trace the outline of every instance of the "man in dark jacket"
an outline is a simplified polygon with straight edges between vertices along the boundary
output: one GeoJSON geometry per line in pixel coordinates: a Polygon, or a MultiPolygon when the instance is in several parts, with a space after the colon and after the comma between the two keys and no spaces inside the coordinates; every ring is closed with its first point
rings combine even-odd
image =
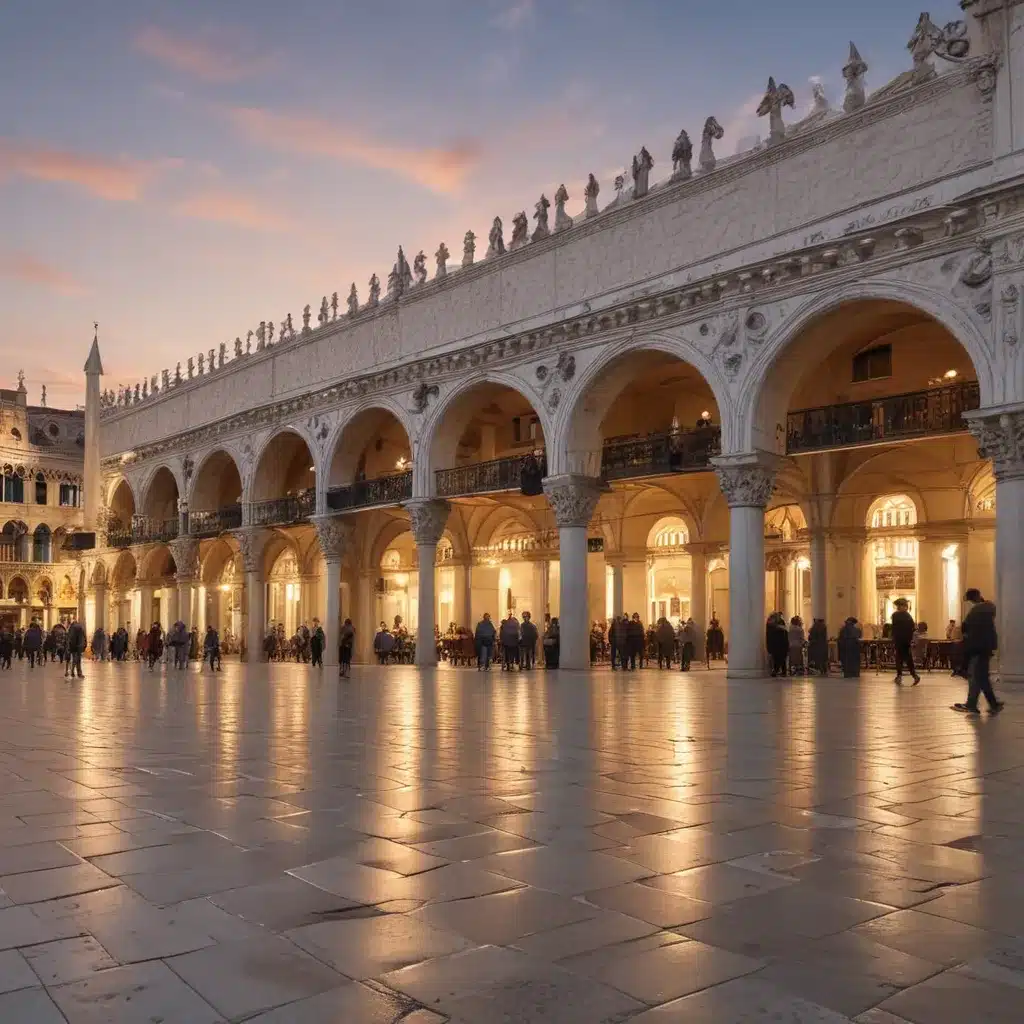
{"type": "Polygon", "coordinates": [[[629,668],[634,671],[637,667],[637,661],[639,657],[641,668],[643,667],[643,658],[646,633],[638,612],[634,612],[631,620],[625,623],[626,641],[626,648],[623,666],[625,668],[627,657],[629,661],[629,668]]]}
{"type": "Polygon", "coordinates": [[[481,621],[477,624],[475,632],[475,639],[478,663],[478,670],[489,670],[496,634],[494,625],[488,612],[484,612],[481,621]]]}
{"type": "Polygon", "coordinates": [[[40,657],[43,639],[41,630],[37,622],[34,619],[26,630],[23,639],[23,649],[29,660],[30,667],[34,667],[36,662],[40,657]]]}
{"type": "Polygon", "coordinates": [[[68,654],[66,665],[65,675],[74,678],[77,673],[77,678],[83,678],[81,659],[86,647],[86,636],[84,628],[74,617],[67,631],[66,646],[68,654]]]}
{"type": "Polygon", "coordinates": [[[993,602],[984,600],[978,588],[970,588],[965,595],[965,601],[971,605],[963,624],[963,649],[969,682],[967,702],[952,705],[953,710],[973,714],[979,714],[979,696],[984,693],[991,714],[1001,711],[1004,705],[995,696],[990,679],[990,660],[998,645],[995,622],[996,608],[993,602]]]}
{"type": "Polygon", "coordinates": [[[524,611],[520,635],[521,657],[521,667],[528,670],[534,667],[536,651],[539,637],[538,630],[532,619],[530,611],[524,611]]]}
{"type": "Polygon", "coordinates": [[[915,621],[908,611],[908,601],[904,598],[898,598],[895,602],[895,610],[891,617],[891,634],[895,649],[896,665],[896,676],[894,682],[898,685],[902,684],[904,665],[908,668],[915,686],[920,682],[920,677],[916,670],[913,660],[912,649],[916,627],[915,621]]]}

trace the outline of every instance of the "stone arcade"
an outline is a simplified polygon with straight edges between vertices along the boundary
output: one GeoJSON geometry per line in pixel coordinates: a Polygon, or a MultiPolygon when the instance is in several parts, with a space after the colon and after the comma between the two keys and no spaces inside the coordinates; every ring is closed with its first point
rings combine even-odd
{"type": "Polygon", "coordinates": [[[376,274],[361,305],[356,284],[306,306],[299,331],[285,313],[277,336],[267,322],[203,353],[116,395],[100,391],[98,359],[87,368],[90,417],[100,416],[87,441],[87,518],[100,537],[84,573],[93,620],[213,622],[244,637],[251,656],[268,621],[325,620],[332,658],[339,616],[352,616],[364,660],[377,622],[403,614],[419,637],[418,663],[434,661],[433,628],[518,608],[561,616],[562,668],[587,666],[589,623],[618,610],[722,620],[729,643],[731,676],[760,675],[766,610],[825,618],[833,635],[848,614],[878,625],[901,594],[935,637],[961,612],[960,595],[968,583],[996,596],[1002,618],[1002,679],[1024,681],[1024,323],[1024,120],[1024,12],[1021,0],[963,0],[964,20],[941,28],[924,15],[909,42],[908,70],[877,91],[866,90],[871,55],[850,47],[844,100],[832,109],[819,89],[811,114],[796,121],[783,68],[775,68],[762,104],[767,142],[727,159],[718,121],[708,116],[696,170],[688,137],[636,141],[637,156],[603,209],[593,174],[583,196],[559,188],[553,228],[542,196],[531,235],[525,212],[496,215],[483,260],[469,231],[461,265],[448,264],[449,246],[437,247],[437,273],[427,280],[427,238],[399,251],[384,297],[376,274]],[[521,466],[543,448],[547,469],[542,496],[520,494],[521,466]],[[502,217],[515,228],[506,248],[502,217]]]}

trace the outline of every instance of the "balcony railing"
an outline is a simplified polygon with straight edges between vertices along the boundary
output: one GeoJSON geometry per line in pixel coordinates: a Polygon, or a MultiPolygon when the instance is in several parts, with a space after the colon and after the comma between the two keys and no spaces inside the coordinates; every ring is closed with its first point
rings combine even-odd
{"type": "Polygon", "coordinates": [[[978,382],[965,382],[959,384],[876,399],[802,410],[789,414],[787,425],[787,453],[792,454],[942,435],[968,430],[962,416],[963,412],[980,408],[980,395],[978,382]]]}
{"type": "Polygon", "coordinates": [[[160,519],[137,515],[133,517],[129,527],[118,525],[108,530],[107,540],[109,547],[124,548],[134,544],[153,543],[166,543],[178,537],[180,525],[178,518],[160,519]]]}
{"type": "Polygon", "coordinates": [[[441,497],[450,497],[521,489],[523,482],[523,468],[536,466],[535,455],[530,454],[507,457],[436,471],[436,494],[441,497]]]}
{"type": "Polygon", "coordinates": [[[190,511],[188,519],[190,535],[202,538],[213,537],[230,530],[240,528],[242,524],[242,505],[237,503],[219,509],[206,511],[190,511]]]}
{"type": "Polygon", "coordinates": [[[312,488],[294,495],[250,503],[250,525],[260,526],[285,525],[305,521],[315,512],[315,492],[312,488]]]}
{"type": "Polygon", "coordinates": [[[327,507],[332,511],[341,511],[379,506],[396,505],[410,498],[412,494],[412,471],[399,473],[355,482],[349,485],[330,488],[327,495],[327,507]]]}
{"type": "Polygon", "coordinates": [[[609,481],[658,475],[705,471],[710,468],[710,458],[720,453],[721,431],[716,425],[707,427],[653,434],[640,438],[608,442],[604,446],[602,456],[602,478],[609,481]]]}

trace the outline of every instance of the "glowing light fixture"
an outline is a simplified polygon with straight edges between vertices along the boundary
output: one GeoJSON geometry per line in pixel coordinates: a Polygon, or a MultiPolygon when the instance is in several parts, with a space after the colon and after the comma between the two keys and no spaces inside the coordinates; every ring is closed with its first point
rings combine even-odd
{"type": "Polygon", "coordinates": [[[710,413],[707,409],[701,412],[701,418],[706,420],[710,420],[710,413]]]}
{"type": "Polygon", "coordinates": [[[802,557],[796,561],[797,568],[803,571],[809,569],[811,564],[808,558],[802,557]]]}
{"type": "Polygon", "coordinates": [[[408,461],[404,455],[400,456],[396,462],[395,467],[399,472],[404,471],[407,467],[408,461]]]}
{"type": "Polygon", "coordinates": [[[946,380],[951,380],[958,376],[958,371],[955,369],[948,369],[943,376],[946,380]]]}

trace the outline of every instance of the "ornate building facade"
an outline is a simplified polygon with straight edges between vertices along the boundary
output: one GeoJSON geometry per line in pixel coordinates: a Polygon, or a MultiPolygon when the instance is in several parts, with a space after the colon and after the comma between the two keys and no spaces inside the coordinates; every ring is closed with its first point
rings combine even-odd
{"type": "Polygon", "coordinates": [[[16,389],[0,389],[0,470],[2,474],[0,507],[3,523],[0,538],[0,623],[10,628],[26,627],[33,617],[47,627],[78,612],[81,593],[79,560],[64,551],[66,536],[82,527],[84,416],[82,412],[47,408],[44,389],[41,405],[31,406],[21,376],[16,389]]]}
{"type": "Polygon", "coordinates": [[[809,117],[787,124],[790,89],[771,80],[758,111],[767,119],[767,140],[732,158],[715,154],[723,129],[709,116],[696,159],[687,133],[640,152],[606,204],[592,174],[578,215],[567,214],[568,189],[537,201],[532,222],[516,213],[509,243],[496,216],[485,250],[468,231],[457,262],[442,242],[430,275],[423,251],[410,264],[401,248],[383,293],[376,274],[362,300],[357,286],[253,329],[117,394],[101,391],[98,348],[88,363],[87,518],[101,533],[85,572],[94,618],[232,623],[253,653],[270,617],[290,623],[317,615],[335,632],[340,617],[353,617],[363,658],[379,619],[405,613],[418,637],[417,661],[434,662],[433,627],[527,608],[560,616],[563,668],[586,667],[590,621],[621,610],[724,623],[731,675],[760,674],[766,610],[824,618],[833,634],[848,614],[878,625],[901,594],[934,635],[961,612],[961,588],[971,584],[996,597],[1003,620],[1002,677],[1024,680],[1024,632],[1012,629],[1024,603],[1024,178],[1024,5],[1018,0],[963,0],[964,20],[940,28],[924,14],[910,38],[907,72],[869,94],[867,62],[853,46],[843,70],[847,92],[834,109],[820,93],[809,117]],[[671,142],[672,174],[655,182],[651,171],[671,142]]]}

